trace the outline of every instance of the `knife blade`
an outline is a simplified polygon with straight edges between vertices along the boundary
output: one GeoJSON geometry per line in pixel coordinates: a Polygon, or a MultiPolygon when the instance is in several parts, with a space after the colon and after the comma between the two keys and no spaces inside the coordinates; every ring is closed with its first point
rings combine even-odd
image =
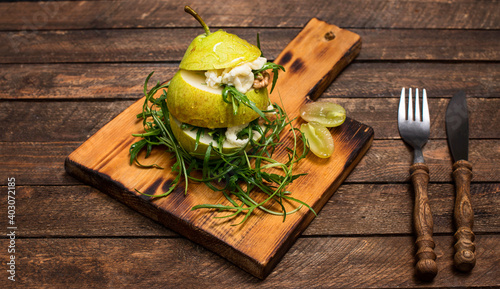
{"type": "Polygon", "coordinates": [[[472,164],[468,161],[469,127],[469,122],[466,96],[464,91],[460,91],[453,96],[448,105],[445,117],[449,148],[454,161],[453,168],[453,177],[455,181],[455,185],[456,195],[454,211],[454,219],[457,230],[454,236],[456,241],[455,246],[454,264],[458,270],[466,272],[472,270],[476,263],[474,242],[475,236],[472,231],[474,214],[472,209],[470,193],[470,185],[472,177],[472,164]]]}
{"type": "Polygon", "coordinates": [[[446,112],[446,127],[448,138],[448,142],[452,156],[455,161],[462,160],[468,160],[468,139],[469,131],[468,114],[465,91],[460,91],[453,96],[448,105],[446,112]]]}

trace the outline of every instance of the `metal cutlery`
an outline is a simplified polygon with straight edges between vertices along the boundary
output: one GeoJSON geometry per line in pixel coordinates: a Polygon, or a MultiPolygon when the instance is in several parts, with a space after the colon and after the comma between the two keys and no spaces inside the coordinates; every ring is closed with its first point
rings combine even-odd
{"type": "Polygon", "coordinates": [[[466,272],[472,270],[476,262],[475,254],[474,233],[472,232],[474,217],[470,199],[470,184],[472,177],[472,165],[468,161],[468,141],[469,137],[468,114],[466,98],[465,92],[460,91],[451,98],[446,111],[446,129],[448,137],[448,142],[452,156],[454,160],[453,171],[453,175],[455,182],[456,192],[456,196],[454,212],[454,219],[457,230],[454,236],[456,240],[455,249],[454,262],[455,266],[458,270],[466,272]]]}
{"type": "Polygon", "coordinates": [[[416,271],[420,278],[427,280],[433,279],[437,274],[438,270],[436,262],[436,255],[434,251],[435,244],[432,237],[433,231],[433,220],[427,194],[427,187],[429,179],[429,170],[424,161],[422,150],[428,139],[430,132],[430,119],[428,107],[426,90],[423,88],[422,110],[420,110],[419,95],[418,88],[415,92],[414,108],[413,109],[412,90],[410,87],[408,94],[408,107],[406,110],[405,101],[405,87],[401,92],[398,115],[398,124],[399,132],[403,140],[413,148],[414,152],[414,158],[413,163],[410,168],[411,176],[415,194],[415,204],[413,218],[415,229],[417,236],[416,240],[417,250],[416,256],[418,260],[416,264],[416,271]]]}

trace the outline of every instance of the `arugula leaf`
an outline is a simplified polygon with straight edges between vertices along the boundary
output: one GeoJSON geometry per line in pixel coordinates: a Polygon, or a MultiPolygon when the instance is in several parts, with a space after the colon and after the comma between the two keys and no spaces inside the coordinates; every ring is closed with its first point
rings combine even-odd
{"type": "Polygon", "coordinates": [[[239,104],[242,103],[250,108],[260,115],[264,120],[269,122],[263,111],[258,108],[256,104],[252,101],[244,94],[240,92],[233,86],[228,85],[224,85],[222,93],[222,97],[224,102],[228,103],[233,105],[233,114],[237,116],[238,112],[239,104]]]}

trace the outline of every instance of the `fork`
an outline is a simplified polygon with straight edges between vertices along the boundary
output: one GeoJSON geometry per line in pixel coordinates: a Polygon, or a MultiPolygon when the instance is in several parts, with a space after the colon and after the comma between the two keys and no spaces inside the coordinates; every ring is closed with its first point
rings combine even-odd
{"type": "Polygon", "coordinates": [[[408,98],[408,108],[406,111],[405,102],[405,87],[401,92],[398,115],[398,126],[399,132],[403,140],[413,148],[414,154],[413,163],[410,168],[411,178],[415,193],[415,205],[413,215],[413,220],[416,233],[417,234],[416,245],[418,249],[416,255],[417,259],[416,268],[417,274],[421,279],[430,280],[434,278],[438,271],[434,249],[435,245],[432,235],[433,231],[433,220],[427,194],[427,186],[429,179],[429,170],[424,161],[422,150],[428,139],[430,131],[430,120],[428,107],[426,90],[423,88],[422,111],[420,109],[418,87],[415,92],[415,109],[413,109],[412,91],[409,87],[408,98]]]}

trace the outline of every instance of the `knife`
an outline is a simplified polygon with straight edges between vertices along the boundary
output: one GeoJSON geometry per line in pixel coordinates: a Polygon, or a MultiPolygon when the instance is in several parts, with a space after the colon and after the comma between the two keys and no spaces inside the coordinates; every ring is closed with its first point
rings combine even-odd
{"type": "Polygon", "coordinates": [[[455,246],[454,265],[458,270],[466,272],[472,270],[476,263],[474,242],[475,236],[472,231],[474,214],[472,208],[470,198],[470,184],[472,177],[472,166],[468,159],[468,149],[469,133],[468,112],[465,91],[460,91],[453,96],[448,105],[446,112],[446,128],[450,150],[454,161],[453,168],[453,177],[455,181],[455,185],[456,195],[454,211],[454,219],[457,230],[454,236],[456,241],[455,246]]]}

